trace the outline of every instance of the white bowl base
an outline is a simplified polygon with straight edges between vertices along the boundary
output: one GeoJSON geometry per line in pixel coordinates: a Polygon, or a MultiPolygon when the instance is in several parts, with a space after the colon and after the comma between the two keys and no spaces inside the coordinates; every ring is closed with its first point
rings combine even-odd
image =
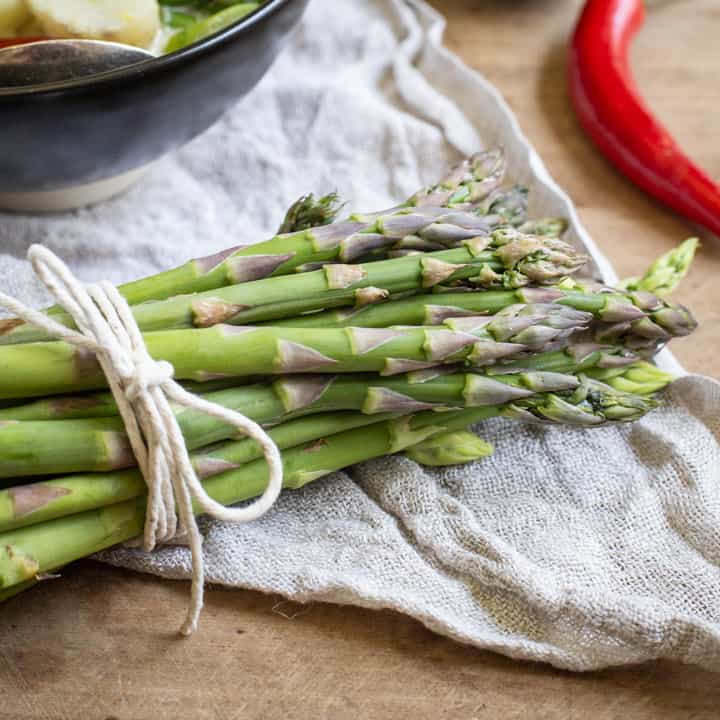
{"type": "Polygon", "coordinates": [[[20,213],[54,213],[67,211],[98,203],[125,192],[146,172],[150,163],[117,176],[78,186],[58,190],[23,192],[0,192],[0,209],[20,213]]]}

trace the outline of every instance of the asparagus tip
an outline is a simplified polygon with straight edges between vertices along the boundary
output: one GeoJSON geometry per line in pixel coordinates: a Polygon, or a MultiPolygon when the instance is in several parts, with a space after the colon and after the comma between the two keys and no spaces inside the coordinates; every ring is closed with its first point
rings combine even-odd
{"type": "Polygon", "coordinates": [[[447,466],[467,463],[490,456],[494,451],[494,447],[471,432],[464,430],[459,430],[440,434],[429,438],[411,447],[405,452],[405,456],[421,465],[432,466],[447,466]]]}
{"type": "Polygon", "coordinates": [[[620,287],[628,291],[640,291],[652,293],[660,297],[665,297],[673,292],[687,273],[689,269],[700,241],[696,236],[687,239],[678,246],[661,256],[655,261],[644,275],[639,278],[630,278],[621,282],[620,287]]]}

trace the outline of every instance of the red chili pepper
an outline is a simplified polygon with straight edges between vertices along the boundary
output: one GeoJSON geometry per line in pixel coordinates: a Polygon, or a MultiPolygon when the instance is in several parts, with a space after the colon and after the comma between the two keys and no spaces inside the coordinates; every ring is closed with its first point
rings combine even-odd
{"type": "Polygon", "coordinates": [[[570,94],[581,124],[605,156],[623,173],[646,192],[683,215],[720,236],[720,186],[688,158],[670,134],[653,116],[638,93],[629,65],[628,54],[630,43],[644,21],[644,0],[588,0],[575,30],[571,45],[569,61],[570,94]]]}
{"type": "Polygon", "coordinates": [[[39,41],[46,40],[50,39],[46,37],[16,37],[14,38],[0,39],[0,49],[17,45],[26,44],[39,41]]]}

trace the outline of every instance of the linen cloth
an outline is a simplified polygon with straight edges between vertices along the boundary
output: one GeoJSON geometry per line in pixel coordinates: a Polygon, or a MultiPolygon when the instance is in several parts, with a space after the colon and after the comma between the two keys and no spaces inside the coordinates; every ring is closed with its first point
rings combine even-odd
{"type": "MultiPolygon", "coordinates": [[[[297,601],[326,601],[392,609],[411,615],[433,630],[471,645],[579,671],[666,657],[720,670],[720,384],[707,378],[686,376],[672,385],[661,408],[634,425],[590,431],[526,426],[499,419],[482,424],[478,432],[497,446],[495,456],[461,468],[427,469],[399,456],[374,460],[285,493],[267,517],[246,526],[203,521],[208,582],[280,593],[297,601]]],[[[105,278],[118,283],[239,243],[264,239],[275,229],[287,205],[303,192],[338,190],[355,210],[372,210],[391,205],[437,177],[462,155],[500,143],[509,155],[509,179],[530,186],[530,216],[557,214],[571,219],[570,239],[591,249],[596,275],[612,283],[615,275],[581,227],[567,197],[556,187],[495,89],[442,47],[443,20],[420,0],[315,0],[289,47],[257,88],[202,137],[160,163],[127,195],[96,207],[51,217],[0,216],[0,273],[7,291],[26,301],[45,302],[24,258],[29,243],[42,242],[62,256],[87,281],[105,278]]],[[[105,561],[171,578],[190,577],[189,551],[168,546],[152,554],[124,547],[100,554],[105,561]]],[[[678,368],[671,355],[664,354],[663,365],[678,368]]]]}

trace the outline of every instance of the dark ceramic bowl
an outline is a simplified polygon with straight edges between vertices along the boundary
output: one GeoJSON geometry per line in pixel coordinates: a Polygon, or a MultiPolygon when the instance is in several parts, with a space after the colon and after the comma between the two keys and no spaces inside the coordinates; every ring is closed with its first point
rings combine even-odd
{"type": "Polygon", "coordinates": [[[226,110],[251,90],[267,71],[300,18],[309,0],[270,0],[257,11],[220,32],[182,50],[110,72],[58,83],[14,88],[0,88],[0,208],[25,211],[56,211],[98,202],[127,188],[151,162],[184,144],[211,126],[226,110]]]}

